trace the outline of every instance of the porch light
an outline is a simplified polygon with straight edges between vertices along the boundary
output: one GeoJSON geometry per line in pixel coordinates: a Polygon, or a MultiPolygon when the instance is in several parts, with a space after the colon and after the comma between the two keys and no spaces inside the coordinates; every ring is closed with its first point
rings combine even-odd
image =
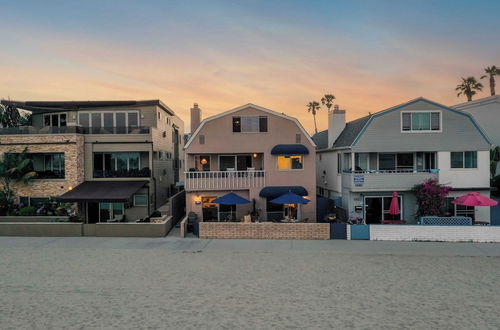
{"type": "Polygon", "coordinates": [[[206,165],[208,162],[206,158],[202,158],[200,161],[200,162],[202,165],[206,165]]]}
{"type": "Polygon", "coordinates": [[[257,158],[257,154],[255,153],[254,152],[252,156],[254,157],[252,158],[257,158]]]}
{"type": "Polygon", "coordinates": [[[196,205],[197,205],[201,204],[201,196],[199,195],[195,196],[194,195],[193,199],[196,205]]]}
{"type": "Polygon", "coordinates": [[[68,189],[68,191],[72,190],[72,186],[69,186],[68,189]]]}

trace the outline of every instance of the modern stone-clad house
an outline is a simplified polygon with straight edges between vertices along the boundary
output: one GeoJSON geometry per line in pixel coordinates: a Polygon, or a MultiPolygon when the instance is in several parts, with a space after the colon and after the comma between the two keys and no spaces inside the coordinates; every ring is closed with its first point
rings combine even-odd
{"type": "MultiPolygon", "coordinates": [[[[230,216],[232,221],[240,221],[246,215],[251,214],[256,221],[283,220],[291,211],[298,219],[316,222],[316,172],[315,145],[310,136],[296,119],[274,111],[252,104],[247,104],[205,119],[195,129],[185,147],[186,167],[185,179],[186,199],[186,212],[195,212],[201,221],[228,221],[230,216]],[[308,204],[297,206],[293,209],[269,201],[290,191],[310,199],[308,204]],[[215,204],[214,200],[231,192],[249,200],[251,204],[237,205],[235,211],[228,205],[215,204]]],[[[200,118],[192,118],[191,123],[198,123],[200,118]]],[[[200,111],[195,111],[194,115],[199,115],[200,111]]]]}
{"type": "Polygon", "coordinates": [[[327,198],[339,200],[351,218],[362,218],[368,223],[380,223],[384,220],[404,220],[409,223],[415,223],[416,199],[411,189],[425,180],[433,178],[453,188],[447,201],[447,215],[470,216],[476,220],[490,222],[490,207],[477,208],[455,205],[451,203],[454,198],[473,191],[489,196],[489,157],[490,141],[471,115],[423,98],[418,98],[409,102],[345,123],[345,111],[336,107],[328,113],[328,129],[314,135],[313,139],[318,146],[317,154],[317,182],[318,194],[327,198]],[[393,192],[398,192],[401,215],[396,218],[388,213],[393,192]]]}
{"type": "Polygon", "coordinates": [[[183,147],[184,123],[168,106],[158,100],[140,101],[60,101],[26,102],[2,101],[2,103],[32,112],[32,127],[0,128],[0,154],[21,152],[26,148],[38,175],[34,181],[27,185],[16,185],[14,189],[17,200],[25,205],[34,205],[49,198],[78,203],[78,213],[88,223],[102,222],[119,220],[132,221],[149,216],[155,210],[166,202],[169,197],[177,191],[180,183],[179,174],[184,172],[183,163],[184,154],[183,147]]]}

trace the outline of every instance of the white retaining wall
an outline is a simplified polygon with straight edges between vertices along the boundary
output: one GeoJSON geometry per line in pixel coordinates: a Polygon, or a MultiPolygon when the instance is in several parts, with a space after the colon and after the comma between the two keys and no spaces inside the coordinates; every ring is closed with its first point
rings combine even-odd
{"type": "Polygon", "coordinates": [[[500,242],[500,226],[449,226],[415,225],[370,225],[370,240],[414,241],[431,241],[454,242],[500,242]]]}

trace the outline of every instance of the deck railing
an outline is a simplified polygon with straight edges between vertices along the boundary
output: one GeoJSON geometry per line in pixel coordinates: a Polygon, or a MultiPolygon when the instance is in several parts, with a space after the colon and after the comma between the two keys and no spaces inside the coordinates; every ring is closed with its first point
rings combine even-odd
{"type": "Polygon", "coordinates": [[[265,171],[261,170],[249,170],[247,171],[209,171],[189,172],[185,172],[185,186],[186,190],[216,190],[239,189],[244,189],[261,187],[265,186],[265,171]]]}

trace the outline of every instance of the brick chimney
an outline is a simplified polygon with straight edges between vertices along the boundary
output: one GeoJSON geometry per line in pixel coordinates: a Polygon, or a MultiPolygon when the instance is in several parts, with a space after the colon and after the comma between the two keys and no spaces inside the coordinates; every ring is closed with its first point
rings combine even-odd
{"type": "Polygon", "coordinates": [[[329,111],[328,116],[328,148],[331,148],[333,144],[338,137],[342,132],[346,126],[345,115],[345,110],[340,110],[338,104],[334,105],[334,109],[329,111]]]}
{"type": "Polygon", "coordinates": [[[190,114],[191,118],[191,134],[194,133],[200,124],[201,120],[201,109],[199,108],[197,103],[194,103],[193,107],[189,110],[191,110],[190,114]]]}

